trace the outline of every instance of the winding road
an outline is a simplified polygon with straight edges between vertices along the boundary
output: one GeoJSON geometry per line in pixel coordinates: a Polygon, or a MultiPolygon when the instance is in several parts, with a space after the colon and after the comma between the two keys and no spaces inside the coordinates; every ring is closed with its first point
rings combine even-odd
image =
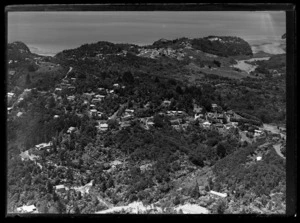
{"type": "MultiPolygon", "coordinates": [[[[282,138],[286,139],[286,135],[281,133],[279,129],[278,130],[277,126],[272,125],[268,124],[263,124],[263,128],[266,130],[276,134],[280,134],[282,138]]],[[[286,159],[284,155],[282,154],[280,150],[281,144],[282,143],[278,143],[278,144],[273,145],[273,147],[278,155],[283,158],[286,159]]]]}
{"type": "Polygon", "coordinates": [[[70,67],[69,70],[64,78],[64,79],[68,77],[67,76],[73,69],[73,67],[70,67]]]}

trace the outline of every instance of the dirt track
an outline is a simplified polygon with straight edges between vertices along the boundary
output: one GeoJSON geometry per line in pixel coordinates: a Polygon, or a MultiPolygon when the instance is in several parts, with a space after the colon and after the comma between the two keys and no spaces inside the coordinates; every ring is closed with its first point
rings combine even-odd
{"type": "Polygon", "coordinates": [[[273,147],[278,155],[284,159],[286,159],[283,154],[282,154],[280,150],[281,144],[277,144],[273,145],[273,147]]]}

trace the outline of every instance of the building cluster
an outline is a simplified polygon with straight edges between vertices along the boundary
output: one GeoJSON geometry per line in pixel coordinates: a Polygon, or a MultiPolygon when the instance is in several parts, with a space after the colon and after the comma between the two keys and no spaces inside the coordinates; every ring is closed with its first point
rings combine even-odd
{"type": "Polygon", "coordinates": [[[171,58],[175,58],[179,60],[181,60],[184,58],[185,54],[182,50],[183,49],[176,50],[169,48],[150,49],[147,49],[141,48],[139,54],[136,56],[147,57],[154,59],[158,58],[162,56],[166,56],[171,58]]]}

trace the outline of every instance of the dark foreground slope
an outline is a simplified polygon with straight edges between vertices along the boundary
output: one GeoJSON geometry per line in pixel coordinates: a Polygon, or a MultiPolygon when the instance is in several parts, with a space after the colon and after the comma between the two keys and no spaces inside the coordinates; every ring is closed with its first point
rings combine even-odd
{"type": "MultiPolygon", "coordinates": [[[[264,79],[247,78],[238,80],[203,73],[196,69],[192,71],[185,66],[191,62],[189,56],[199,57],[194,67],[201,62],[208,67],[219,69],[230,60],[205,54],[190,47],[186,44],[173,51],[161,49],[163,55],[153,56],[140,53],[150,49],[128,44],[115,44],[103,42],[87,44],[76,49],[63,51],[47,62],[43,57],[41,62],[33,58],[31,62],[37,64],[39,70],[54,64],[59,64],[61,73],[54,81],[48,80],[47,88],[39,88],[18,92],[14,91],[15,82],[10,83],[10,89],[16,94],[12,101],[14,105],[8,116],[8,211],[13,212],[22,205],[35,205],[40,213],[93,213],[114,206],[120,206],[136,201],[152,204],[156,203],[170,213],[172,208],[185,204],[192,203],[205,207],[213,213],[283,213],[285,208],[285,161],[274,153],[272,146],[276,137],[269,133],[259,141],[251,140],[249,144],[241,139],[241,130],[254,131],[254,127],[241,124],[237,128],[219,129],[216,122],[212,121],[212,127],[207,128],[202,125],[204,121],[195,120],[195,104],[203,108],[203,113],[211,112],[213,103],[219,104],[217,113],[223,114],[226,110],[239,108],[239,114],[248,113],[247,117],[255,116],[259,121],[285,102],[278,103],[282,97],[271,87],[281,87],[282,82],[279,77],[264,79]],[[219,198],[209,193],[210,189],[229,194],[226,198],[219,198]],[[257,115],[255,111],[267,105],[269,110],[263,116],[257,115]],[[89,98],[92,92],[105,98],[100,102],[89,98]],[[53,144],[40,150],[35,148],[36,144],[49,142],[53,144]],[[262,154],[262,162],[255,162],[256,153],[262,154]],[[98,124],[108,124],[107,131],[102,131],[98,124]],[[183,111],[175,116],[170,116],[168,111],[183,111]],[[269,142],[270,146],[257,150],[264,142],[269,142]],[[199,81],[189,81],[192,75],[198,76],[199,81]],[[92,108],[100,112],[98,116],[92,114],[92,108]],[[187,53],[181,57],[180,49],[187,53]],[[58,185],[65,187],[57,190],[58,185]],[[271,92],[274,98],[270,101],[271,92]]],[[[19,64],[14,69],[19,70],[19,64]]],[[[272,116],[270,121],[276,120],[272,116]]]]}

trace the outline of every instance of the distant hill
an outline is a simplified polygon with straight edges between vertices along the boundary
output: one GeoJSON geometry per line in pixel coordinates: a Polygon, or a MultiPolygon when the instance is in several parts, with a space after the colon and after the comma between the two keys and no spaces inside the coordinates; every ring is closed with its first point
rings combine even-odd
{"type": "Polygon", "coordinates": [[[8,59],[11,60],[25,60],[26,57],[28,57],[32,56],[32,54],[30,50],[27,45],[22,42],[18,41],[16,42],[10,43],[7,45],[8,53],[8,59]]]}
{"type": "Polygon", "coordinates": [[[72,58],[93,57],[110,54],[121,54],[125,51],[134,54],[138,54],[140,49],[159,49],[163,48],[165,49],[169,48],[175,50],[184,49],[188,49],[196,51],[199,50],[206,53],[224,57],[245,55],[249,56],[253,55],[250,45],[244,40],[238,37],[224,36],[207,36],[209,37],[202,38],[190,39],[185,37],[172,40],[162,39],[159,40],[150,45],[144,46],[139,46],[132,44],[116,44],[104,41],[99,42],[91,44],[85,44],[75,49],[65,50],[57,54],[56,57],[60,58],[66,56],[64,57],[72,58]]]}
{"type": "Polygon", "coordinates": [[[253,54],[250,46],[248,42],[247,42],[241,38],[237,37],[225,36],[209,36],[204,38],[194,39],[192,40],[192,44],[193,48],[201,50],[204,52],[226,57],[229,56],[247,55],[252,56],[253,54]]]}

